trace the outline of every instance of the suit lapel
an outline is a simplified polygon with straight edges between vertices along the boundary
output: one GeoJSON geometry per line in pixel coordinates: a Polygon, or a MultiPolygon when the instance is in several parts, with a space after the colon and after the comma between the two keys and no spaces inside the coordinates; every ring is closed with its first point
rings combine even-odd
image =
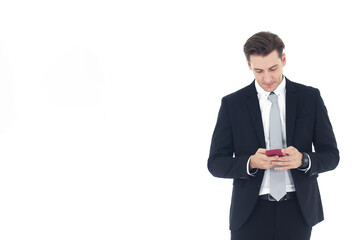
{"type": "Polygon", "coordinates": [[[292,146],[293,144],[294,131],[296,118],[297,102],[297,98],[296,89],[293,83],[286,78],[286,132],[287,146],[292,146]]]}
{"type": "MultiPolygon", "coordinates": [[[[264,133],[259,102],[257,95],[257,92],[255,86],[255,81],[249,85],[246,92],[247,98],[246,97],[247,106],[251,116],[253,125],[255,129],[261,147],[266,148],[265,141],[264,133]]],[[[292,82],[286,78],[286,132],[287,146],[291,146],[293,143],[293,139],[295,126],[297,105],[297,99],[296,88],[292,82]]]]}
{"type": "Polygon", "coordinates": [[[257,96],[257,92],[255,86],[255,81],[247,87],[247,96],[246,100],[248,109],[250,113],[253,125],[255,129],[257,137],[262,148],[266,148],[265,141],[263,126],[261,115],[261,109],[260,111],[259,101],[257,96]]]}

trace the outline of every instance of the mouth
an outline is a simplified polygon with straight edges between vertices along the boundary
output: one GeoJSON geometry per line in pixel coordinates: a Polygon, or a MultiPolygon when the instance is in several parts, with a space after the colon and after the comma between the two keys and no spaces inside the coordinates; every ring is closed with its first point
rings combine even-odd
{"type": "Polygon", "coordinates": [[[274,84],[274,82],[270,84],[265,84],[263,85],[267,88],[271,88],[274,84]]]}

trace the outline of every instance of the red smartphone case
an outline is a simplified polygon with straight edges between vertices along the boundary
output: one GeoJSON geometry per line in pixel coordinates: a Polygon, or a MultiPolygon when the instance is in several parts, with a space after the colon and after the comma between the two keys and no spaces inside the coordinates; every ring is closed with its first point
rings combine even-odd
{"type": "Polygon", "coordinates": [[[286,156],[282,153],[281,149],[275,149],[271,150],[267,150],[266,153],[267,156],[276,156],[274,155],[279,156],[286,156]]]}

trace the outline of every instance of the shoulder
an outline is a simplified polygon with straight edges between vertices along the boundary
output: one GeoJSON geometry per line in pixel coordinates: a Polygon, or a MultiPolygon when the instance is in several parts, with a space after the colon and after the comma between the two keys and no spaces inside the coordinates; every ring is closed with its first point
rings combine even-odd
{"type": "Polygon", "coordinates": [[[309,86],[295,82],[291,81],[290,80],[286,78],[287,82],[287,91],[293,91],[297,93],[298,95],[307,96],[315,96],[320,94],[320,93],[319,89],[315,88],[311,86],[309,86]]]}
{"type": "Polygon", "coordinates": [[[257,93],[255,87],[254,80],[251,84],[234,92],[227,95],[222,98],[222,102],[224,103],[225,102],[230,104],[237,103],[244,100],[245,97],[258,94],[257,93]]]}

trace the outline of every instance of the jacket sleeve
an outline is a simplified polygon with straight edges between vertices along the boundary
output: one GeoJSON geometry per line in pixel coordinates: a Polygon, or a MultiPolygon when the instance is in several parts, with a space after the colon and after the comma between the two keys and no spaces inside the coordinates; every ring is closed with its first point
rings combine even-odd
{"type": "Polygon", "coordinates": [[[315,152],[308,153],[311,158],[311,167],[309,171],[310,176],[319,174],[320,173],[332,170],[336,168],[339,162],[339,153],[333,129],[328,116],[327,110],[321,97],[319,90],[316,90],[316,104],[315,108],[316,110],[314,131],[313,138],[313,143],[315,152]]]}
{"type": "Polygon", "coordinates": [[[213,176],[218,177],[225,178],[244,179],[248,179],[249,177],[246,169],[247,165],[247,161],[251,155],[234,156],[234,150],[233,137],[232,126],[229,112],[226,100],[226,98],[222,98],[222,103],[220,108],[216,125],[213,133],[210,150],[210,154],[208,160],[208,169],[213,176]]]}

